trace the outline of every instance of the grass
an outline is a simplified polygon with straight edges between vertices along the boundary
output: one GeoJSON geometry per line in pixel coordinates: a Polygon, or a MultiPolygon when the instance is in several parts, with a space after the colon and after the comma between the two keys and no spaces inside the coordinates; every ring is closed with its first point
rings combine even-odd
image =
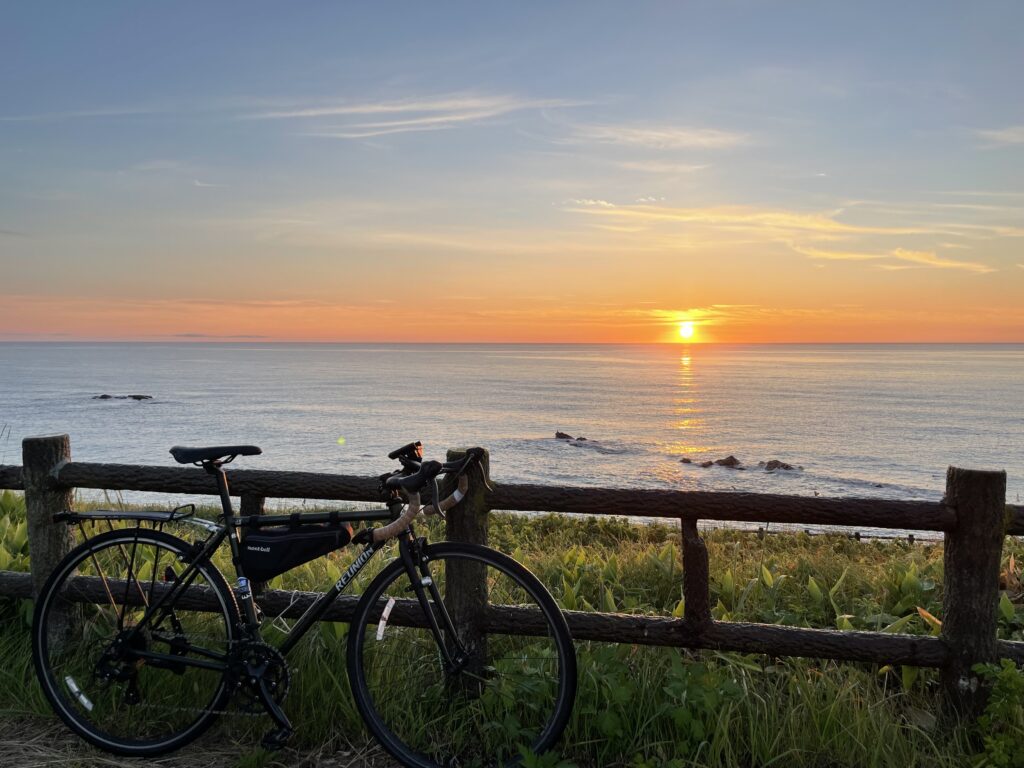
{"type": "MultiPolygon", "coordinates": [[[[817,768],[848,766],[1024,766],[1024,676],[1011,666],[986,671],[996,687],[983,727],[944,720],[940,710],[937,673],[931,670],[704,652],[585,642],[577,644],[581,687],[560,756],[542,758],[537,765],[628,766],[747,768],[772,765],[817,768]]],[[[705,531],[712,573],[712,602],[716,618],[815,627],[937,634],[942,620],[942,543],[850,540],[844,537],[795,534],[763,537],[732,530],[705,531]]],[[[665,615],[682,613],[679,530],[664,526],[640,526],[609,518],[526,517],[496,514],[491,517],[490,543],[528,565],[565,608],[665,615]]],[[[367,738],[350,696],[344,662],[346,624],[323,623],[291,656],[293,686],[285,708],[300,726],[292,745],[321,754],[347,754],[367,738]]],[[[52,718],[33,676],[23,601],[0,601],[0,714],[52,718]]],[[[1015,564],[1023,552],[1019,540],[1006,540],[999,636],[1010,640],[1024,638],[1024,597],[1015,564]]],[[[272,588],[323,588],[344,569],[354,553],[345,549],[273,580],[272,588]]],[[[206,741],[219,744],[227,733],[244,746],[240,765],[270,764],[253,746],[269,725],[265,718],[228,717],[206,741]]],[[[0,496],[0,530],[9,568],[27,568],[27,549],[20,539],[18,498],[0,496]]],[[[443,538],[434,523],[429,538],[443,538]]]]}

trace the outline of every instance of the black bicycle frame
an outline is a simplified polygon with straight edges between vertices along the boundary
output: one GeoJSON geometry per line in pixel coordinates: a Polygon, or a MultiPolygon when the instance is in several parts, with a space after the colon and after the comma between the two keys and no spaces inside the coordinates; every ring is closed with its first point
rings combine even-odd
{"type": "MultiPolygon", "coordinates": [[[[171,588],[163,592],[148,607],[141,619],[129,631],[133,633],[146,629],[168,601],[172,605],[181,592],[188,589],[199,573],[200,563],[209,562],[226,537],[229,542],[236,578],[247,578],[241,563],[238,528],[256,528],[278,525],[302,526],[332,522],[361,522],[393,520],[400,515],[402,504],[396,501],[389,504],[389,508],[377,511],[311,513],[299,515],[263,515],[238,518],[234,514],[225,471],[219,466],[209,466],[206,470],[216,476],[223,512],[224,526],[196,520],[192,522],[211,530],[211,535],[186,556],[188,564],[171,588]]],[[[419,555],[421,540],[415,539],[411,528],[398,537],[399,553],[415,594],[428,620],[428,625],[448,665],[457,667],[462,661],[463,650],[437,588],[430,577],[426,563],[419,555]],[[431,598],[440,611],[443,628],[430,605],[431,598]],[[444,631],[448,633],[456,652],[454,656],[443,636],[444,631]]],[[[286,655],[324,614],[333,602],[359,574],[383,545],[370,541],[330,589],[324,593],[299,617],[277,649],[286,655]]],[[[191,645],[187,651],[202,656],[212,661],[139,649],[132,650],[133,655],[153,662],[218,670],[227,669],[227,655],[191,645]]],[[[70,523],[102,519],[136,520],[156,523],[189,518],[156,513],[86,513],[63,513],[59,519],[70,523]]],[[[247,640],[259,637],[259,621],[250,589],[249,599],[240,600],[245,611],[237,628],[247,640]]]]}
{"type": "MultiPolygon", "coordinates": [[[[131,631],[136,632],[146,628],[168,602],[172,605],[181,592],[188,589],[199,573],[200,564],[208,561],[227,537],[237,578],[246,577],[241,561],[238,528],[258,528],[277,525],[301,526],[332,522],[361,522],[394,520],[400,512],[400,506],[377,511],[311,513],[299,515],[265,515],[237,518],[233,510],[226,475],[220,466],[206,468],[216,478],[223,511],[224,524],[212,531],[211,535],[187,555],[188,564],[171,588],[158,596],[131,631]]],[[[328,591],[324,593],[301,615],[277,649],[286,655],[323,615],[334,601],[360,573],[383,545],[370,542],[328,591]]],[[[188,651],[213,660],[209,661],[138,649],[132,652],[138,657],[157,662],[211,669],[226,669],[227,657],[223,654],[191,645],[188,651]]],[[[105,518],[159,522],[179,518],[151,513],[116,513],[109,515],[97,512],[63,514],[60,519],[69,522],[80,522],[105,518]]],[[[401,556],[421,603],[425,600],[424,587],[420,584],[409,548],[411,537],[411,531],[398,538],[401,556]]],[[[244,613],[239,631],[250,638],[258,635],[259,623],[255,605],[251,597],[241,601],[244,613]]],[[[448,660],[452,661],[432,612],[428,610],[436,637],[448,660]]],[[[445,614],[446,629],[451,630],[450,621],[445,614]]]]}

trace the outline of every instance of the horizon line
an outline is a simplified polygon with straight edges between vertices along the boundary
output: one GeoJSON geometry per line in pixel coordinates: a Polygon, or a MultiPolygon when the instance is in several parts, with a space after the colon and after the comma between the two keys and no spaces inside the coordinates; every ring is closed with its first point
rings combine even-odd
{"type": "Polygon", "coordinates": [[[706,341],[690,342],[668,341],[635,342],[623,341],[392,341],[337,341],[262,339],[235,339],[225,338],[137,339],[133,340],[123,339],[0,339],[0,344],[149,344],[208,345],[217,344],[248,345],[372,345],[395,346],[634,346],[661,346],[686,348],[697,347],[744,346],[850,346],[863,345],[886,346],[1024,346],[1024,339],[1015,341],[882,341],[872,340],[850,341],[706,341]]]}

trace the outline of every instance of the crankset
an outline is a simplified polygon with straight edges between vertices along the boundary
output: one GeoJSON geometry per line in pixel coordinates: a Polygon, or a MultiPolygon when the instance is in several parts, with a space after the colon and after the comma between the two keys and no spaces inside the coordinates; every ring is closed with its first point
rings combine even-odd
{"type": "Polygon", "coordinates": [[[244,712],[253,713],[265,711],[266,707],[260,690],[262,684],[270,695],[274,703],[280,706],[287,695],[290,685],[290,674],[286,660],[276,648],[258,641],[242,641],[231,664],[232,679],[240,693],[239,706],[244,712]]]}

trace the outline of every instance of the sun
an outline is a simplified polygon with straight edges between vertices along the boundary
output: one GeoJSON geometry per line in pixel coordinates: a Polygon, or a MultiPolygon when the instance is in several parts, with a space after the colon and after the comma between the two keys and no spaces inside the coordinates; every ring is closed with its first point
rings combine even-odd
{"type": "Polygon", "coordinates": [[[684,321],[679,324],[678,332],[680,337],[683,339],[691,339],[694,335],[694,325],[692,321],[684,321]]]}

